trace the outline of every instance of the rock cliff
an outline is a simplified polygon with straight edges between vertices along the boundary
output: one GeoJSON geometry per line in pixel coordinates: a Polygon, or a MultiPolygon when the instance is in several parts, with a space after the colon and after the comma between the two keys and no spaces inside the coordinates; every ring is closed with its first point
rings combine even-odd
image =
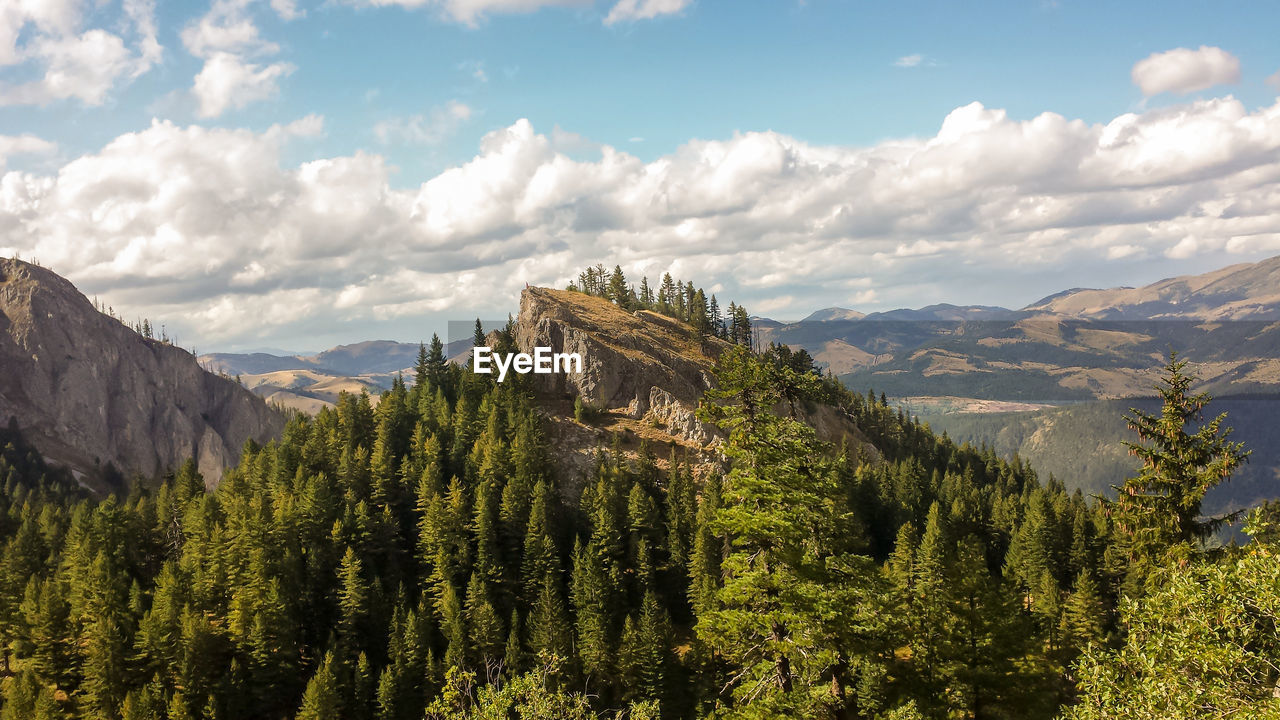
{"type": "Polygon", "coordinates": [[[116,320],[99,312],[69,281],[44,268],[13,260],[0,260],[0,422],[15,422],[29,442],[53,463],[69,467],[86,485],[102,490],[113,466],[124,478],[154,477],[194,457],[209,486],[218,483],[225,467],[235,463],[247,438],[263,443],[279,435],[286,419],[262,400],[233,381],[204,371],[187,350],[143,337],[116,320]]]}
{"type": "Polygon", "coordinates": [[[523,292],[516,328],[516,343],[523,352],[533,352],[534,347],[549,347],[554,352],[579,353],[583,361],[582,372],[531,376],[541,383],[541,390],[553,397],[581,398],[585,404],[661,427],[682,441],[705,445],[713,439],[715,432],[701,423],[694,414],[704,392],[711,387],[713,363],[728,343],[713,337],[700,338],[689,326],[660,314],[646,311],[630,313],[601,298],[578,293],[530,287],[523,292]]]}
{"type": "MultiPolygon", "coordinates": [[[[633,449],[646,439],[661,458],[663,448],[679,447],[698,475],[721,465],[718,430],[699,421],[695,413],[705,392],[712,387],[714,362],[729,344],[714,337],[700,337],[689,325],[650,311],[628,312],[603,299],[581,293],[530,287],[523,292],[515,330],[515,342],[522,352],[532,353],[536,347],[548,347],[554,352],[581,354],[583,371],[564,374],[531,375],[547,402],[552,438],[562,465],[585,473],[592,467],[595,447],[609,444],[611,435],[619,435],[624,451],[633,449]],[[573,399],[578,399],[602,413],[599,419],[587,425],[570,420],[573,399]]],[[[812,425],[823,441],[865,446],[870,457],[880,456],[848,416],[831,407],[815,407],[801,410],[801,419],[812,425]]]]}

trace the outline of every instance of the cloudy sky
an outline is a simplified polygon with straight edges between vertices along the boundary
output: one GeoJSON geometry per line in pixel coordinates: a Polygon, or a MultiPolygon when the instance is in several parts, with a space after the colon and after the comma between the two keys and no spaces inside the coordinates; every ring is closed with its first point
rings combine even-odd
{"type": "Polygon", "coordinates": [[[587,264],[619,262],[635,278],[672,271],[766,316],[789,319],[832,304],[869,311],[942,302],[1021,306],[1065,287],[1137,284],[1280,254],[1280,5],[1165,2],[1157,13],[1139,4],[1039,0],[981,3],[866,3],[841,0],[371,0],[0,0],[0,253],[40,261],[129,318],[147,316],[199,351],[275,347],[307,351],[364,339],[419,340],[458,318],[506,316],[525,283],[561,286],[587,264]]]}

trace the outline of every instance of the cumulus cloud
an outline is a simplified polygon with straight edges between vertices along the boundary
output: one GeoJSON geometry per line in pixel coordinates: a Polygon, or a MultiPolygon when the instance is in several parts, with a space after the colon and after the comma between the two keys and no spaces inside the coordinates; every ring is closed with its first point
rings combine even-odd
{"type": "Polygon", "coordinates": [[[664,15],[678,14],[691,4],[691,0],[619,0],[612,8],[604,20],[605,25],[610,25],[624,21],[651,19],[664,15]]]}
{"type": "Polygon", "coordinates": [[[911,68],[916,67],[922,64],[924,60],[923,56],[919,54],[912,54],[910,55],[903,56],[894,61],[894,66],[902,68],[911,68]]]}
{"type": "Polygon", "coordinates": [[[209,57],[194,82],[193,93],[198,102],[198,116],[206,118],[217,117],[229,109],[240,109],[251,103],[274,97],[279,91],[278,81],[293,72],[294,67],[287,63],[274,63],[263,66],[247,62],[232,53],[218,52],[209,57]]]}
{"type": "MultiPolygon", "coordinates": [[[[11,171],[0,177],[0,252],[36,256],[90,292],[208,342],[251,341],[255,335],[306,337],[307,328],[349,327],[352,337],[367,331],[368,323],[401,321],[418,328],[427,314],[513,308],[524,282],[563,286],[583,265],[606,259],[652,279],[665,271],[725,288],[721,296],[789,316],[851,296],[888,306],[919,305],[924,298],[962,301],[995,272],[1013,283],[1034,273],[1078,281],[1101,261],[1152,263],[1280,251],[1280,103],[1251,111],[1229,96],[1130,114],[1097,125],[1048,113],[1021,121],[975,102],[950,112],[932,137],[889,140],[870,146],[819,146],[774,132],[743,133],[719,140],[694,140],[648,163],[618,148],[539,132],[525,120],[487,134],[473,158],[414,187],[398,187],[388,162],[369,152],[288,165],[283,151],[295,138],[323,132],[318,117],[258,132],[155,123],[47,174],[11,171]]],[[[1025,302],[1046,288],[1027,287],[1025,302]]]]}
{"type": "Polygon", "coordinates": [[[1240,79],[1240,62],[1234,55],[1217,47],[1203,46],[1196,50],[1180,48],[1160,53],[1155,53],[1135,64],[1131,73],[1132,80],[1147,97],[1167,92],[1185,94],[1201,91],[1217,85],[1237,83],[1240,79]]]}
{"type": "Polygon", "coordinates": [[[1275,90],[1280,93],[1280,71],[1278,71],[1268,77],[1265,82],[1275,90]]]}
{"type": "Polygon", "coordinates": [[[86,18],[80,3],[73,0],[50,0],[46,2],[9,3],[0,9],[0,64],[28,74],[31,68],[36,68],[36,79],[14,84],[0,80],[0,105],[44,105],[58,100],[76,99],[87,105],[101,105],[113,89],[142,75],[161,60],[163,49],[157,39],[153,0],[122,0],[121,7],[126,23],[115,32],[99,27],[84,27],[86,18]]]}
{"type": "MultiPolygon", "coordinates": [[[[204,60],[204,65],[193,81],[192,94],[197,103],[199,116],[205,118],[217,117],[229,110],[243,108],[249,104],[274,97],[279,92],[279,81],[293,72],[296,68],[288,62],[256,62],[251,59],[277,54],[280,48],[277,44],[263,38],[249,13],[252,0],[214,0],[208,12],[197,21],[187,26],[181,34],[184,46],[193,55],[204,60]]],[[[292,19],[299,14],[293,2],[273,0],[272,6],[284,19],[292,19]]]]}
{"type": "Polygon", "coordinates": [[[441,107],[434,108],[426,115],[417,115],[405,118],[395,118],[377,123],[373,129],[374,135],[381,144],[437,145],[450,137],[473,116],[473,108],[456,100],[452,100],[441,107]]]}

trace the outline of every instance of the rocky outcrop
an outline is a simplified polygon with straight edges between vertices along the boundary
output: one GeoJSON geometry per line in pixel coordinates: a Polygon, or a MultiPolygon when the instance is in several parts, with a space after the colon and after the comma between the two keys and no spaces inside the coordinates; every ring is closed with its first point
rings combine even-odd
{"type": "Polygon", "coordinates": [[[268,441],[280,434],[286,418],[234,381],[206,372],[187,350],[141,336],[118,321],[99,312],[70,282],[46,269],[15,260],[0,260],[0,422],[15,421],[25,436],[50,462],[67,466],[88,485],[98,487],[113,466],[124,478],[157,476],[194,457],[208,485],[217,484],[225,468],[237,462],[245,440],[268,441]]]}
{"type": "Polygon", "coordinates": [[[703,425],[695,416],[699,400],[712,383],[712,370],[716,358],[728,344],[714,337],[699,337],[688,325],[650,311],[628,312],[603,299],[579,293],[530,287],[523,292],[514,336],[521,351],[532,353],[535,347],[548,347],[556,353],[578,353],[582,359],[582,371],[563,374],[533,375],[543,392],[554,397],[579,398],[594,408],[620,411],[626,417],[650,421],[686,443],[707,444],[717,435],[714,430],[703,425]]]}
{"type": "MultiPolygon", "coordinates": [[[[718,429],[701,422],[695,415],[703,394],[712,387],[714,362],[729,344],[716,338],[699,337],[689,325],[649,311],[628,312],[603,299],[573,292],[533,288],[524,290],[514,339],[521,351],[532,353],[536,347],[549,347],[554,352],[580,353],[583,361],[582,371],[565,374],[533,375],[545,395],[568,400],[579,397],[590,406],[610,412],[612,417],[639,420],[622,428],[640,434],[653,434],[651,440],[665,436],[706,458],[717,457],[716,441],[722,436],[718,429]]],[[[880,455],[846,414],[832,407],[815,405],[796,408],[798,419],[813,426],[819,439],[834,445],[865,446],[869,458],[880,455]]],[[[581,446],[594,447],[592,438],[584,436],[581,446]]],[[[561,431],[566,438],[574,434],[568,430],[561,431]]]]}

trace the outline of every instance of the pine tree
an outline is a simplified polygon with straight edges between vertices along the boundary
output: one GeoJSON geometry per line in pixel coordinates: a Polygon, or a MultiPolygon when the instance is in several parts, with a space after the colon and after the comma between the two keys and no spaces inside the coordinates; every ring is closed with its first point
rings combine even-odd
{"type": "Polygon", "coordinates": [[[610,676],[613,650],[609,612],[609,601],[610,587],[599,553],[594,545],[582,546],[575,546],[572,585],[572,599],[576,611],[577,649],[582,662],[584,673],[596,683],[610,676]]]}
{"type": "Polygon", "coordinates": [[[1185,370],[1187,362],[1171,352],[1158,392],[1164,404],[1159,415],[1152,415],[1133,408],[1126,417],[1129,428],[1137,434],[1139,442],[1125,442],[1130,451],[1143,462],[1138,474],[1116,488],[1117,498],[1110,506],[1118,527],[1128,543],[1130,571],[1125,587],[1131,592],[1138,591],[1153,566],[1167,553],[1184,560],[1231,517],[1203,518],[1200,510],[1207,491],[1227,480],[1248,456],[1241,443],[1229,442],[1230,428],[1223,428],[1224,412],[1192,432],[1188,426],[1202,420],[1202,410],[1212,398],[1206,393],[1192,394],[1191,389],[1197,378],[1185,370]]]}
{"type": "Polygon", "coordinates": [[[569,631],[571,625],[557,573],[549,572],[544,575],[528,621],[529,633],[529,650],[538,663],[545,666],[551,663],[553,659],[566,660],[570,659],[572,651],[572,638],[569,631]]]}
{"type": "Polygon", "coordinates": [[[710,607],[698,616],[697,633],[702,641],[721,650],[740,670],[732,684],[738,700],[760,714],[807,714],[814,711],[810,694],[796,691],[809,669],[807,661],[818,656],[823,627],[817,600],[821,595],[821,577],[806,550],[813,538],[811,509],[826,506],[831,476],[809,426],[774,414],[771,409],[781,401],[783,384],[811,382],[756,358],[738,347],[725,351],[717,369],[717,389],[710,391],[699,415],[729,433],[726,451],[732,465],[712,527],[729,537],[728,551],[722,563],[723,586],[718,590],[710,607]]]}
{"type": "Polygon", "coordinates": [[[630,295],[624,275],[619,265],[615,267],[610,277],[607,293],[607,298],[615,303],[620,307],[626,309],[630,306],[630,295]]]}
{"type": "Polygon", "coordinates": [[[946,611],[945,544],[939,503],[934,502],[929,510],[925,529],[916,553],[912,580],[913,612],[918,623],[913,644],[913,661],[916,665],[926,692],[936,693],[944,659],[943,634],[946,611]]]}
{"type": "Polygon", "coordinates": [[[465,608],[467,625],[472,645],[472,657],[475,667],[487,667],[500,661],[503,656],[505,634],[499,616],[490,599],[480,574],[474,573],[468,585],[465,608]]]}
{"type": "Polygon", "coordinates": [[[334,665],[335,663],[333,653],[329,652],[325,656],[321,664],[306,686],[296,720],[342,720],[343,716],[334,665]]]}
{"type": "Polygon", "coordinates": [[[1090,568],[1084,568],[1077,575],[1073,589],[1064,606],[1062,618],[1063,627],[1062,631],[1063,643],[1073,650],[1073,655],[1091,644],[1100,644],[1104,639],[1106,609],[1101,597],[1099,585],[1093,576],[1090,568]]]}
{"type": "Polygon", "coordinates": [[[719,475],[712,475],[705,484],[695,520],[694,540],[689,563],[689,586],[690,600],[696,615],[701,615],[712,607],[721,576],[722,540],[713,528],[713,523],[720,508],[722,489],[722,481],[719,475]]]}
{"type": "Polygon", "coordinates": [[[673,314],[676,300],[676,293],[675,284],[670,273],[664,273],[658,294],[658,302],[660,311],[668,315],[673,314]]]}
{"type": "Polygon", "coordinates": [[[353,656],[363,648],[369,599],[369,590],[363,574],[363,567],[353,548],[348,547],[342,558],[338,573],[340,588],[338,593],[339,619],[337,630],[339,640],[343,648],[353,656]]]}
{"type": "Polygon", "coordinates": [[[447,382],[449,374],[447,360],[444,354],[444,346],[437,333],[433,333],[428,353],[425,362],[425,373],[429,388],[433,392],[437,390],[445,389],[451,393],[452,389],[447,387],[447,382]]]}

